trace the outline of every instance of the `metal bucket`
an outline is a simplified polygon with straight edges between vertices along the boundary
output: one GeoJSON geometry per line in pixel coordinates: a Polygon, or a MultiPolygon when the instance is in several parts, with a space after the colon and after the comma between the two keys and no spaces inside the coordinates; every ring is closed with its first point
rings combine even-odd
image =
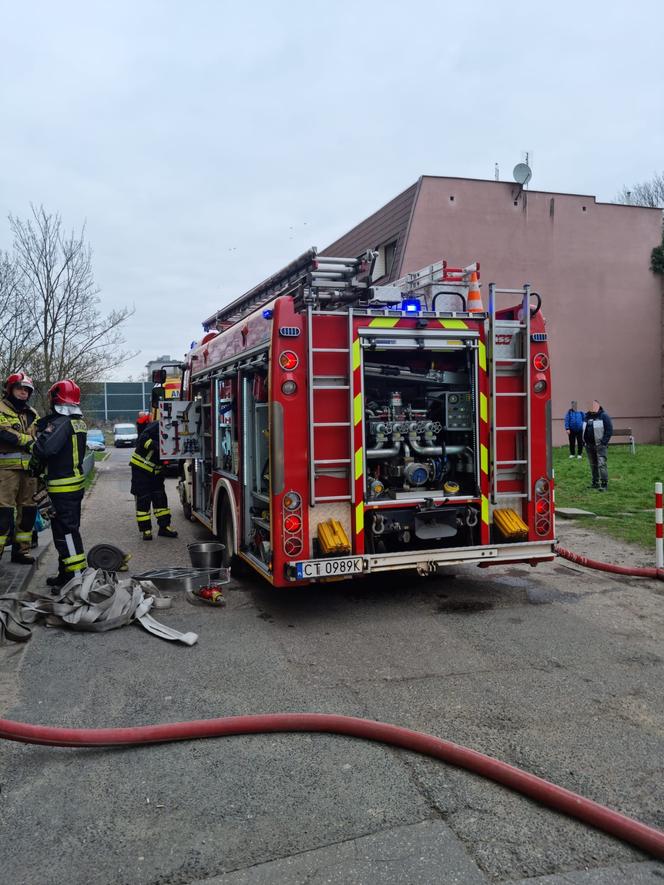
{"type": "Polygon", "coordinates": [[[188,550],[193,568],[218,568],[222,567],[225,548],[223,544],[216,542],[197,542],[188,544],[188,550]]]}

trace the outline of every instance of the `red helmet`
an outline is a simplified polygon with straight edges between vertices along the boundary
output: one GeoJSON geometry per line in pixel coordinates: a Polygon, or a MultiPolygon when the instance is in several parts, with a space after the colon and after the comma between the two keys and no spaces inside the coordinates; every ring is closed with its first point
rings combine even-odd
{"type": "Polygon", "coordinates": [[[139,426],[145,424],[150,423],[150,416],[148,412],[143,412],[138,415],[135,423],[139,426]]]}
{"type": "Polygon", "coordinates": [[[53,405],[59,404],[62,405],[71,405],[76,406],[80,405],[80,398],[81,392],[79,387],[75,382],[70,379],[64,379],[54,383],[49,390],[48,394],[52,401],[53,405]]]}
{"type": "Polygon", "coordinates": [[[10,374],[7,378],[5,384],[5,392],[9,394],[14,386],[19,385],[26,387],[32,392],[34,392],[34,385],[31,378],[21,371],[10,374]]]}

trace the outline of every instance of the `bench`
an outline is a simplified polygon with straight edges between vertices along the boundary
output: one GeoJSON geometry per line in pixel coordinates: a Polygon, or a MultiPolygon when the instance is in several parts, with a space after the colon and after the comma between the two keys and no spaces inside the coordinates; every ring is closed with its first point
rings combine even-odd
{"type": "Polygon", "coordinates": [[[636,450],[635,441],[631,428],[620,428],[618,429],[614,428],[612,436],[608,444],[627,444],[630,446],[631,454],[635,455],[636,450]],[[626,440],[622,439],[617,439],[616,437],[626,438],[626,440]]]}

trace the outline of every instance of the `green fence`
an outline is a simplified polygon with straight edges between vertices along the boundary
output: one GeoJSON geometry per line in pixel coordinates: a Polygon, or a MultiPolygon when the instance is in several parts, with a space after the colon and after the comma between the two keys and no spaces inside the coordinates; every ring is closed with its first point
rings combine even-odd
{"type": "Polygon", "coordinates": [[[88,426],[92,426],[94,423],[127,421],[133,424],[139,411],[149,410],[150,405],[152,382],[108,382],[92,385],[82,393],[81,407],[88,426]]]}

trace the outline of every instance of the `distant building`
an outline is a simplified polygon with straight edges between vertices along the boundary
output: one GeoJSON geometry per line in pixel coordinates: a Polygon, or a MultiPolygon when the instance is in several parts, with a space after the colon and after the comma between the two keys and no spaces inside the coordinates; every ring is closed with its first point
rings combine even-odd
{"type": "Polygon", "coordinates": [[[662,211],[627,205],[598,203],[594,196],[524,191],[513,183],[422,175],[417,182],[323,250],[322,254],[356,257],[368,248],[376,249],[383,283],[445,258],[457,266],[480,261],[484,298],[490,280],[502,287],[519,287],[527,281],[541,294],[549,332],[553,374],[554,442],[564,442],[563,418],[572,398],[583,407],[595,397],[604,405],[618,427],[632,426],[637,442],[659,442],[662,400],[662,282],[649,270],[651,249],[661,243],[662,211]]]}
{"type": "Polygon", "coordinates": [[[163,355],[150,361],[146,364],[147,378],[150,383],[152,382],[152,371],[161,368],[162,366],[170,364],[178,361],[172,359],[170,355],[163,355]]]}

